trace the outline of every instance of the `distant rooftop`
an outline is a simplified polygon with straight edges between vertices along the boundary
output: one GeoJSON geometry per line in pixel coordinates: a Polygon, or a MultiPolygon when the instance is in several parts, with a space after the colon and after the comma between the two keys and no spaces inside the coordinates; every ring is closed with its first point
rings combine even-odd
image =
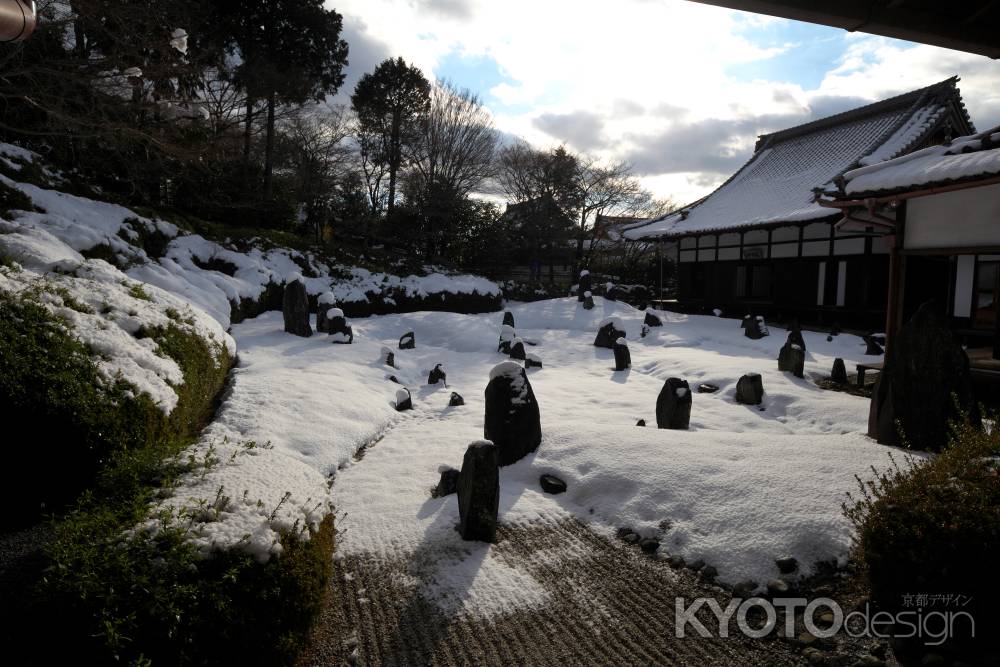
{"type": "Polygon", "coordinates": [[[809,123],[759,137],[753,156],[745,165],[710,195],[661,217],[631,226],[624,234],[630,238],[661,237],[671,238],[706,232],[827,218],[836,213],[817,204],[817,191],[835,189],[837,181],[849,170],[890,160],[920,147],[939,130],[946,128],[956,134],[972,134],[975,130],[962,102],[956,76],[940,83],[809,123]]]}

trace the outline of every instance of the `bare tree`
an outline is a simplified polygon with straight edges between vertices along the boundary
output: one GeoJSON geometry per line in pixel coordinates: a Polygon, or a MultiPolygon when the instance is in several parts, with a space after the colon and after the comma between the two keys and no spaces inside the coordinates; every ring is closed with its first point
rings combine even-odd
{"type": "Polygon", "coordinates": [[[601,232],[594,223],[599,215],[628,215],[643,189],[631,172],[631,166],[622,161],[606,163],[594,157],[585,157],[580,162],[577,181],[580,200],[578,209],[579,213],[579,221],[576,258],[578,262],[584,258],[584,246],[589,226],[594,232],[593,237],[601,232]]]}
{"type": "Polygon", "coordinates": [[[414,175],[423,184],[434,184],[457,197],[464,197],[474,190],[493,174],[498,143],[498,137],[491,116],[477,96],[466,89],[459,89],[449,82],[436,82],[431,89],[429,108],[420,125],[420,136],[415,146],[414,175]]]}

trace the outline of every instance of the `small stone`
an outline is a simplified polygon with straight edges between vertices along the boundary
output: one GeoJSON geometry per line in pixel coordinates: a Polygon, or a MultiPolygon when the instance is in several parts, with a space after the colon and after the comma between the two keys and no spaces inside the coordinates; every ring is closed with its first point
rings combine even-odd
{"type": "Polygon", "coordinates": [[[540,357],[536,355],[532,354],[526,354],[525,359],[524,368],[543,368],[543,363],[540,357]]]}
{"type": "Polygon", "coordinates": [[[644,419],[639,419],[636,424],[637,427],[645,427],[646,425],[646,420],[644,419]]]}
{"type": "Polygon", "coordinates": [[[802,654],[811,665],[822,665],[826,663],[826,657],[821,650],[815,647],[808,647],[803,650],[802,654]]]}
{"type": "Polygon", "coordinates": [[[656,552],[660,545],[659,541],[653,538],[645,538],[639,541],[639,545],[642,550],[647,553],[652,553],[656,552]]]}
{"type": "Polygon", "coordinates": [[[848,378],[845,364],[842,358],[836,358],[834,361],[830,378],[832,382],[839,384],[847,384],[848,378]]]}
{"type": "Polygon", "coordinates": [[[463,406],[465,403],[464,399],[461,395],[456,392],[452,392],[450,396],[448,405],[451,407],[463,406]]]}
{"type": "Polygon", "coordinates": [[[714,393],[719,390],[719,386],[709,383],[701,383],[697,389],[698,393],[714,393]]]}
{"type": "Polygon", "coordinates": [[[806,631],[804,631],[798,635],[797,639],[800,644],[804,646],[811,646],[818,641],[817,637],[806,631]]]}
{"type": "Polygon", "coordinates": [[[833,337],[832,335],[828,335],[826,339],[828,343],[833,341],[833,337]]]}
{"type": "Polygon", "coordinates": [[[705,563],[703,559],[697,559],[688,564],[689,569],[693,570],[698,571],[705,567],[705,563]]]}
{"type": "Polygon", "coordinates": [[[415,333],[411,331],[404,334],[401,337],[398,345],[400,349],[415,349],[415,333]]]}
{"type": "Polygon", "coordinates": [[[549,474],[544,474],[540,477],[539,482],[541,487],[544,492],[555,495],[563,493],[567,490],[567,486],[565,482],[557,477],[549,474]]]}
{"type": "Polygon", "coordinates": [[[672,555],[669,559],[669,564],[672,568],[676,569],[680,569],[685,567],[685,562],[684,558],[678,555],[672,555]]]}
{"type": "Polygon", "coordinates": [[[825,612],[819,616],[818,620],[827,627],[832,626],[835,620],[835,615],[831,612],[825,612]]]}
{"type": "Polygon", "coordinates": [[[340,308],[329,308],[326,314],[327,322],[326,324],[327,330],[331,337],[332,342],[342,344],[350,344],[353,340],[353,333],[352,329],[348,324],[343,312],[340,308]]]}
{"type": "Polygon", "coordinates": [[[622,538],[626,543],[633,544],[637,544],[641,540],[641,536],[633,532],[627,532],[622,538]]]}
{"type": "Polygon", "coordinates": [[[592,294],[590,291],[584,293],[582,305],[585,310],[592,310],[595,306],[592,294]]]}
{"type": "Polygon", "coordinates": [[[749,405],[758,405],[762,402],[764,393],[761,375],[758,373],[749,373],[742,376],[737,384],[736,393],[736,402],[749,405]]]}
{"type": "Polygon", "coordinates": [[[400,382],[396,376],[394,375],[389,375],[385,378],[388,380],[395,383],[400,384],[400,382]]]}
{"type": "Polygon", "coordinates": [[[736,584],[733,588],[733,596],[740,598],[749,598],[758,585],[757,582],[751,580],[747,580],[736,584]]]}
{"type": "Polygon", "coordinates": [[[688,383],[680,378],[669,378],[664,384],[657,398],[656,407],[656,413],[657,427],[663,429],[670,429],[683,430],[689,427],[692,400],[692,396],[688,383]]]}
{"type": "Polygon", "coordinates": [[[648,335],[650,331],[650,327],[646,324],[642,324],[640,330],[640,338],[644,338],[648,335]]]}
{"type": "Polygon", "coordinates": [[[705,565],[700,571],[700,577],[704,580],[709,581],[713,579],[717,576],[718,572],[716,567],[711,565],[705,565]]]}
{"type": "Polygon", "coordinates": [[[619,338],[615,343],[613,349],[615,361],[615,372],[629,369],[631,366],[631,361],[629,349],[624,338],[619,338]]]}
{"type": "Polygon", "coordinates": [[[382,363],[390,367],[395,368],[394,357],[394,352],[387,347],[382,347],[381,351],[381,355],[382,363]]]}
{"type": "Polygon", "coordinates": [[[450,467],[443,467],[440,472],[440,478],[434,493],[434,497],[441,497],[449,495],[457,491],[460,471],[450,467]]]}
{"type": "Polygon", "coordinates": [[[780,579],[772,579],[767,582],[768,593],[773,596],[779,596],[788,592],[789,591],[789,587],[788,583],[780,579]]]}
{"type": "Polygon", "coordinates": [[[396,392],[396,410],[401,411],[412,410],[412,398],[409,390],[405,388],[402,388],[396,392]]]}
{"type": "Polygon", "coordinates": [[[780,573],[785,574],[790,574],[795,572],[798,568],[798,562],[796,558],[792,557],[785,557],[774,560],[780,573]]]}
{"type": "Polygon", "coordinates": [[[442,364],[438,364],[429,372],[427,383],[429,385],[435,385],[439,383],[444,383],[447,387],[446,378],[446,374],[442,368],[442,364]]]}
{"type": "Polygon", "coordinates": [[[649,327],[657,327],[662,326],[662,320],[658,316],[647,310],[644,316],[644,324],[649,327]]]}

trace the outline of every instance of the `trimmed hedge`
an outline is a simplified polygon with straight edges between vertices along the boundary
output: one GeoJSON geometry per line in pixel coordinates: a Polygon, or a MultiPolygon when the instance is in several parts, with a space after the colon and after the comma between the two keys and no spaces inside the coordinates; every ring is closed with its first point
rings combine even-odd
{"type": "MultiPolygon", "coordinates": [[[[990,433],[966,423],[954,427],[949,445],[937,457],[923,461],[907,459],[913,467],[896,465],[886,471],[877,471],[873,480],[862,483],[859,478],[860,495],[844,505],[844,512],[857,528],[857,555],[870,584],[872,602],[887,611],[913,610],[904,604],[904,597],[925,594],[962,595],[972,599],[968,606],[934,607],[926,611],[966,611],[974,617],[977,633],[984,635],[1000,621],[1000,613],[996,605],[1000,584],[993,570],[1000,559],[1000,433],[994,428],[990,433]]],[[[956,625],[961,633],[969,632],[965,621],[956,625]]],[[[962,635],[952,646],[963,648],[962,635]]]]}

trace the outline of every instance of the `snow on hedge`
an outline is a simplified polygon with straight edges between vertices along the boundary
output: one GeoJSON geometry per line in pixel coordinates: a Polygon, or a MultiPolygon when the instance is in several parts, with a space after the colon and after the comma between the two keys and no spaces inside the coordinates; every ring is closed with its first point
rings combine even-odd
{"type": "Polygon", "coordinates": [[[65,321],[72,335],[88,347],[102,376],[110,382],[118,378],[125,380],[139,392],[147,394],[166,415],[177,405],[178,397],[174,387],[183,384],[183,374],[175,361],[158,353],[158,344],[151,338],[140,335],[140,330],[177,326],[226,348],[230,354],[235,354],[235,343],[218,322],[168,292],[135,281],[103,260],[85,260],[61,241],[44,231],[0,220],[0,252],[19,263],[20,268],[4,269],[0,275],[0,290],[16,294],[28,292],[35,293],[48,310],[65,321]]]}

